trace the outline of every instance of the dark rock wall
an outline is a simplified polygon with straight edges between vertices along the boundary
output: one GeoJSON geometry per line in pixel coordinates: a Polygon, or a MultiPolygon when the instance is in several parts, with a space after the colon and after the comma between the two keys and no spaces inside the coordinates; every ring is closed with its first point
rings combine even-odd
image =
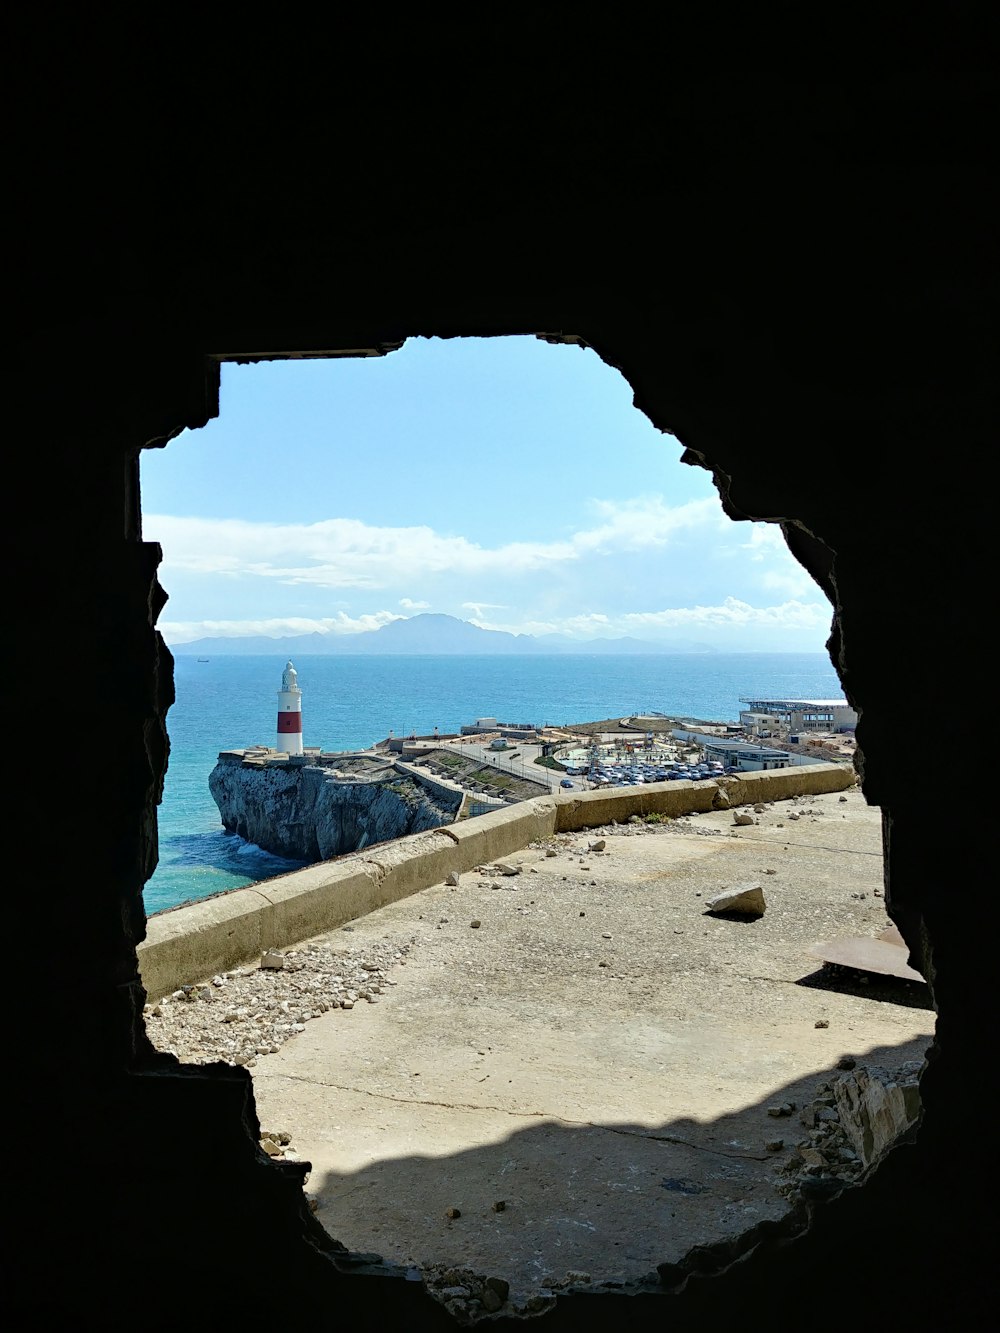
{"type": "Polygon", "coordinates": [[[288,769],[219,762],[209,775],[209,788],[226,829],[275,854],[294,859],[317,861],[339,856],[381,842],[451,823],[462,800],[458,792],[449,809],[411,779],[395,774],[380,781],[335,781],[319,766],[288,769]]]}
{"type": "Polygon", "coordinates": [[[805,59],[776,68],[766,58],[789,33],[748,33],[736,75],[718,61],[719,32],[674,32],[646,66],[642,41],[620,60],[610,19],[579,59],[566,32],[535,70],[523,44],[491,83],[478,41],[434,64],[438,44],[344,43],[310,76],[306,43],[243,60],[230,41],[194,70],[181,58],[158,80],[167,24],[123,60],[89,10],[84,24],[51,24],[17,51],[17,74],[31,92],[20,101],[12,199],[22,238],[7,254],[30,300],[12,311],[25,416],[6,465],[15,547],[9,623],[18,627],[12,688],[45,711],[37,748],[18,730],[17,779],[22,793],[52,789],[53,746],[67,746],[65,802],[21,801],[13,843],[29,852],[11,880],[42,909],[8,948],[7,993],[25,997],[31,1024],[12,1049],[8,1213],[15,1251],[4,1298],[22,1326],[217,1327],[295,1317],[365,1328],[445,1326],[447,1317],[400,1277],[361,1276],[304,1210],[299,1184],[257,1151],[252,1079],[241,1069],[182,1069],[145,1041],[135,949],[144,932],[141,887],[156,861],[156,810],[167,757],[173,662],[154,626],[165,599],[156,577],[159,549],[142,541],[137,456],[217,413],[218,358],[378,349],[407,337],[535,333],[583,339],[633,385],[637,406],[713,474],[731,516],[780,522],[793,551],[833,598],[830,650],[859,721],[865,794],[884,811],[888,907],[932,987],[939,1013],[936,1055],[922,1085],[925,1116],[914,1144],[892,1155],[866,1187],[818,1210],[805,1233],[764,1236],[752,1256],[694,1255],[688,1286],[667,1296],[566,1298],[550,1326],[709,1328],[777,1320],[821,1328],[903,1322],[909,1330],[982,1326],[993,1283],[980,1211],[992,1165],[961,1142],[977,1130],[992,1008],[992,847],[981,777],[962,788],[963,730],[988,730],[992,698],[983,647],[991,589],[997,350],[995,236],[984,202],[995,165],[993,85],[976,70],[938,58],[915,76],[883,61],[871,77],[850,62],[879,41],[878,24],[837,16],[847,63],[828,81],[805,59]],[[693,75],[689,56],[710,49],[712,76],[693,75]]]}

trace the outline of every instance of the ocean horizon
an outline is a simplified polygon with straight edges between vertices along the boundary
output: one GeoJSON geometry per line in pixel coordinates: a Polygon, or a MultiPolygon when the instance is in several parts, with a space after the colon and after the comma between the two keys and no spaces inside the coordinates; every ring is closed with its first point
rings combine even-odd
{"type": "MultiPolygon", "coordinates": [[[[826,652],[812,653],[673,654],[628,656],[592,655],[303,656],[296,664],[303,699],[303,743],[329,750],[365,749],[390,734],[454,732],[481,716],[496,717],[505,722],[559,725],[650,712],[708,721],[737,721],[741,696],[836,698],[844,693],[826,652]]],[[[147,914],[272,877],[297,866],[223,831],[207,782],[220,750],[274,743],[278,692],[287,655],[284,651],[251,656],[212,653],[205,661],[177,649],[174,668],[176,699],[166,718],[171,752],[159,814],[159,865],[143,891],[147,914]]]]}

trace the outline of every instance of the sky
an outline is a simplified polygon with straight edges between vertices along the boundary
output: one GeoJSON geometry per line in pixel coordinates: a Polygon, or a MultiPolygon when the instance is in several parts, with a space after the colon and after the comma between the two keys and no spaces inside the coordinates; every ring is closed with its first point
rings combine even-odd
{"type": "Polygon", "coordinates": [[[732,522],[724,513],[708,472],[679,462],[683,447],[635,408],[627,381],[589,349],[521,337],[490,339],[411,339],[388,357],[223,364],[219,418],[141,456],[143,535],[164,549],[159,578],[170,598],[158,626],[171,645],[216,636],[353,634],[425,611],[446,613],[488,628],[534,634],[558,633],[581,639],[627,636],[653,642],[696,641],[723,651],[823,651],[832,618],[828,600],[788,551],[777,525],[732,522]]]}

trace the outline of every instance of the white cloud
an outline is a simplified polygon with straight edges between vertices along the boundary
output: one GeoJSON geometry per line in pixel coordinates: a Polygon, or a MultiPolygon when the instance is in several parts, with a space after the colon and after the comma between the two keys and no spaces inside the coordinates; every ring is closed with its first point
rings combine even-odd
{"type": "Polygon", "coordinates": [[[811,577],[792,555],[785,541],[782,530],[778,525],[760,523],[751,526],[748,539],[739,546],[739,550],[747,555],[752,564],[766,564],[767,568],[758,573],[758,587],[774,593],[781,593],[792,599],[800,598],[816,591],[816,585],[811,577]]]}
{"type": "Polygon", "coordinates": [[[299,617],[272,618],[255,620],[163,621],[158,627],[169,644],[180,644],[204,637],[241,637],[262,636],[275,638],[316,633],[336,635],[350,635],[376,629],[392,621],[405,618],[388,611],[377,612],[351,617],[342,612],[334,617],[320,619],[299,617]]]}
{"type": "Polygon", "coordinates": [[[655,640],[667,633],[746,628],[757,630],[794,631],[829,629],[831,609],[824,603],[805,603],[795,600],[772,606],[756,607],[730,596],[718,605],[626,613],[615,616],[593,613],[541,621],[533,620],[498,622],[479,619],[475,621],[482,628],[537,635],[555,633],[582,639],[631,636],[655,640]]]}
{"type": "Polygon", "coordinates": [[[579,560],[585,556],[663,546],[681,533],[703,528],[707,534],[724,530],[729,523],[715,497],[671,507],[658,495],[621,502],[593,501],[598,523],[557,541],[518,541],[487,549],[461,535],[442,535],[427,527],[377,527],[358,520],[336,518],[310,524],[280,524],[156,515],[144,516],[146,539],[160,541],[164,550],[164,569],[198,575],[275,580],[290,585],[369,589],[391,587],[404,573],[407,580],[444,573],[467,577],[490,575],[509,577],[579,560]]]}
{"type": "Polygon", "coordinates": [[[507,605],[485,602],[464,601],[461,605],[461,609],[474,612],[472,623],[478,624],[482,621],[484,611],[491,610],[504,610],[508,609],[507,605]]]}
{"type": "Polygon", "coordinates": [[[741,544],[741,549],[749,553],[751,560],[759,562],[770,556],[779,554],[791,558],[781,528],[776,524],[755,524],[750,527],[748,540],[741,544]]]}
{"type": "Polygon", "coordinates": [[[432,603],[425,601],[413,600],[407,597],[399,598],[399,605],[405,609],[411,611],[420,611],[428,609],[432,603]]]}
{"type": "Polygon", "coordinates": [[[664,546],[673,538],[695,529],[721,533],[731,528],[731,522],[725,514],[717,497],[713,496],[687,502],[677,506],[670,506],[658,495],[637,497],[624,502],[594,501],[591,507],[603,521],[596,527],[576,533],[571,540],[577,551],[632,550],[650,546],[664,546]]]}
{"type": "Polygon", "coordinates": [[[777,606],[755,607],[734,597],[727,597],[721,605],[666,609],[661,611],[628,613],[620,617],[620,622],[634,630],[641,627],[661,629],[696,628],[700,626],[727,627],[750,626],[757,628],[800,630],[828,626],[830,622],[830,607],[824,603],[804,603],[797,600],[791,600],[777,606]]]}

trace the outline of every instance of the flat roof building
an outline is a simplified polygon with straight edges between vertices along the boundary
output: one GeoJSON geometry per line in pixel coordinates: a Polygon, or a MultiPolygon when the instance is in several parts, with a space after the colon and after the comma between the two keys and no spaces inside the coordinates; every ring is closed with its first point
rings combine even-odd
{"type": "Polygon", "coordinates": [[[857,712],[843,699],[792,699],[747,697],[741,696],[740,702],[747,707],[740,712],[740,722],[751,729],[758,729],[767,721],[772,721],[792,732],[803,731],[818,731],[841,732],[855,729],[858,721],[857,712]]]}

